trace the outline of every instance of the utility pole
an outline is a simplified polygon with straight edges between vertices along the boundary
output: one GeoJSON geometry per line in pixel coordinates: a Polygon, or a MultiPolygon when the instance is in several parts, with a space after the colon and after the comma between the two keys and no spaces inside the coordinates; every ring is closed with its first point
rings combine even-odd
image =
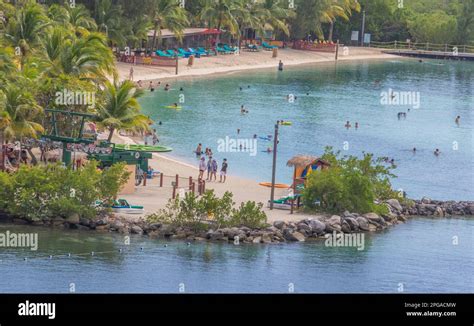
{"type": "Polygon", "coordinates": [[[362,19],[361,37],[361,44],[359,44],[363,47],[364,46],[364,42],[365,26],[365,15],[366,13],[364,9],[362,13],[363,14],[362,19]]]}
{"type": "Polygon", "coordinates": [[[278,141],[278,133],[279,125],[278,121],[275,125],[274,140],[273,157],[272,176],[271,196],[270,201],[270,210],[273,210],[274,192],[275,188],[276,170],[277,149],[278,141]]]}

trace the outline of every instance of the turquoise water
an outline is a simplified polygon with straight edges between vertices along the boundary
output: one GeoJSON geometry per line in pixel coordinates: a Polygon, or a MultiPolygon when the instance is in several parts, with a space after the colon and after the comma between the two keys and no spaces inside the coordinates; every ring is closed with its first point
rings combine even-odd
{"type": "Polygon", "coordinates": [[[474,63],[406,60],[401,60],[344,63],[293,67],[287,67],[283,73],[274,69],[230,74],[225,76],[205,77],[172,83],[172,91],[166,92],[161,88],[153,93],[149,92],[141,101],[146,113],[163,124],[157,127],[162,143],[174,147],[172,155],[197,165],[193,152],[199,142],[212,149],[219,162],[225,157],[229,160],[229,173],[265,181],[271,180],[272,155],[264,152],[270,143],[259,139],[257,143],[257,155],[252,156],[247,153],[217,152],[219,138],[249,138],[271,134],[276,120],[292,121],[293,125],[281,127],[277,175],[278,182],[289,183],[293,172],[286,165],[287,160],[297,154],[321,155],[325,146],[330,145],[344,153],[358,155],[364,151],[393,158],[398,167],[395,172],[399,177],[392,182],[397,189],[403,189],[412,199],[427,196],[439,199],[473,200],[474,162],[473,143],[474,63]],[[391,90],[420,93],[420,107],[381,105],[381,93],[391,90]],[[184,95],[183,109],[178,111],[162,107],[180,101],[180,94],[184,95]],[[239,107],[244,104],[250,113],[242,116],[239,107]],[[397,112],[407,112],[406,119],[397,120],[397,112]],[[290,93],[298,98],[290,104],[286,97],[290,93]],[[348,119],[353,126],[348,131],[344,126],[348,119]],[[432,153],[438,147],[442,154],[437,157],[432,153]],[[454,121],[457,115],[461,116],[460,124],[456,125],[454,121]],[[413,147],[417,148],[417,154],[410,152],[413,147]],[[354,126],[356,121],[361,126],[356,130],[354,126]]]}
{"type": "Polygon", "coordinates": [[[131,245],[122,252],[124,237],[117,234],[101,234],[90,232],[54,230],[40,228],[0,225],[0,232],[39,232],[39,249],[35,252],[25,249],[0,248],[0,293],[24,292],[41,293],[68,293],[72,283],[77,293],[176,293],[184,287],[185,292],[206,293],[284,293],[294,286],[294,292],[321,293],[343,292],[372,293],[396,293],[401,289],[409,293],[423,293],[474,292],[474,258],[473,237],[474,221],[473,217],[464,219],[414,219],[379,234],[366,235],[364,250],[359,251],[355,248],[325,247],[323,242],[297,244],[241,245],[192,242],[189,246],[184,242],[167,242],[163,240],[151,240],[145,237],[131,237],[131,245]],[[456,236],[459,244],[454,245],[452,238],[456,236]]]}

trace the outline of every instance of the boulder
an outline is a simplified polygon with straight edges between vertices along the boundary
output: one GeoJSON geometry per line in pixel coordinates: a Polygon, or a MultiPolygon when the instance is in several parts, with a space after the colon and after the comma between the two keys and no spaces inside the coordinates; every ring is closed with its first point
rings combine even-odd
{"type": "Polygon", "coordinates": [[[403,208],[397,199],[390,199],[386,201],[387,204],[397,212],[402,212],[403,208]]]}
{"type": "Polygon", "coordinates": [[[444,210],[439,206],[437,207],[436,208],[434,214],[434,216],[440,217],[444,217],[445,215],[444,210]]]}
{"type": "Polygon", "coordinates": [[[112,222],[109,227],[112,230],[118,230],[124,227],[125,226],[124,223],[118,220],[116,220],[112,222]]]}
{"type": "Polygon", "coordinates": [[[80,222],[80,218],[79,214],[75,213],[71,214],[63,220],[66,222],[70,224],[79,224],[80,222]]]}
{"type": "Polygon", "coordinates": [[[298,223],[297,226],[297,230],[300,232],[306,232],[310,234],[312,232],[312,228],[308,225],[305,223],[298,223]]]}
{"type": "Polygon", "coordinates": [[[328,219],[326,221],[326,231],[329,232],[337,231],[341,231],[341,217],[337,215],[333,215],[328,219]]]}
{"type": "Polygon", "coordinates": [[[343,221],[341,225],[341,228],[342,232],[347,233],[351,233],[351,228],[349,224],[345,221],[343,221]]]}
{"type": "Polygon", "coordinates": [[[140,227],[136,225],[133,225],[131,228],[131,233],[134,234],[141,234],[139,235],[143,234],[143,229],[140,227]]]}
{"type": "Polygon", "coordinates": [[[423,197],[421,200],[421,203],[425,204],[429,204],[431,203],[431,199],[427,197],[423,197]]]}
{"type": "Polygon", "coordinates": [[[370,232],[374,232],[377,231],[378,227],[372,224],[369,224],[369,230],[370,232]]]}
{"type": "Polygon", "coordinates": [[[81,217],[79,221],[79,224],[86,226],[89,226],[90,224],[90,220],[86,218],[81,217]]]}
{"type": "Polygon", "coordinates": [[[358,224],[360,229],[364,231],[369,231],[369,225],[368,220],[364,217],[359,216],[359,217],[356,218],[356,220],[358,224]]]}
{"type": "Polygon", "coordinates": [[[285,235],[285,239],[289,241],[297,241],[301,242],[305,241],[305,238],[303,234],[299,232],[295,231],[294,232],[288,233],[285,235]]]}
{"type": "Polygon", "coordinates": [[[19,224],[21,225],[28,224],[28,221],[23,219],[15,218],[11,221],[15,224],[19,224]]]}
{"type": "Polygon", "coordinates": [[[275,221],[273,224],[273,226],[281,230],[287,226],[287,223],[284,221],[275,221]]]}
{"type": "Polygon", "coordinates": [[[379,223],[383,220],[378,214],[374,213],[367,213],[363,215],[367,220],[372,221],[379,223]]]}
{"type": "Polygon", "coordinates": [[[355,218],[351,217],[346,217],[344,221],[349,225],[352,231],[358,231],[359,229],[359,224],[355,218]]]}
{"type": "Polygon", "coordinates": [[[104,217],[102,218],[101,218],[96,221],[96,225],[99,226],[107,225],[109,222],[109,221],[108,217],[104,217]]]}
{"type": "Polygon", "coordinates": [[[311,228],[313,233],[319,234],[323,234],[326,227],[325,223],[322,222],[316,219],[312,220],[310,220],[309,224],[311,228]]]}
{"type": "Polygon", "coordinates": [[[270,234],[267,233],[263,235],[261,241],[261,242],[266,243],[270,243],[272,242],[272,238],[270,234]]]}

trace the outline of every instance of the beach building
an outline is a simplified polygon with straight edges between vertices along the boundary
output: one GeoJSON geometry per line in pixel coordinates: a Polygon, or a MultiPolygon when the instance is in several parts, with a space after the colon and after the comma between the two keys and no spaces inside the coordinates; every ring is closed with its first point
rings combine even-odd
{"type": "MultiPolygon", "coordinates": [[[[179,37],[172,31],[168,29],[161,29],[161,36],[156,35],[157,43],[157,48],[159,49],[183,47],[185,48],[202,46],[207,48],[213,46],[214,46],[218,36],[222,37],[224,33],[218,29],[200,28],[185,28],[179,37]]],[[[155,33],[155,30],[150,30],[147,35],[148,37],[148,44],[152,44],[155,33]]]]}

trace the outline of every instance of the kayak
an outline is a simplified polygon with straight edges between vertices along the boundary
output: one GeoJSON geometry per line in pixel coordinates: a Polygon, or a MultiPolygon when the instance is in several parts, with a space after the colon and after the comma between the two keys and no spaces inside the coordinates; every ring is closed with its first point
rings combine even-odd
{"type": "Polygon", "coordinates": [[[182,106],[167,105],[169,106],[164,106],[165,108],[172,109],[182,109],[182,106]]]}
{"type": "Polygon", "coordinates": [[[135,144],[127,144],[129,145],[123,144],[116,144],[115,147],[116,149],[121,150],[141,151],[150,152],[168,152],[172,151],[172,147],[162,146],[143,145],[135,144]]]}
{"type": "MultiPolygon", "coordinates": [[[[290,188],[290,185],[286,184],[275,183],[275,188],[290,188]]],[[[270,182],[260,182],[259,185],[267,187],[271,187],[272,185],[272,183],[270,182]]]]}
{"type": "Polygon", "coordinates": [[[284,121],[284,122],[279,123],[284,126],[288,126],[292,125],[292,122],[288,121],[284,121]]]}

